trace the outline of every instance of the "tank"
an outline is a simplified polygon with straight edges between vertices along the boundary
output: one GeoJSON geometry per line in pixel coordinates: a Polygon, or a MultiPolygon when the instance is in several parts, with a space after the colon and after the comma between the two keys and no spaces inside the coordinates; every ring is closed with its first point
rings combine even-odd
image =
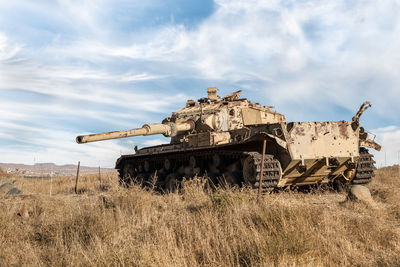
{"type": "Polygon", "coordinates": [[[209,184],[214,185],[222,184],[227,185],[249,186],[253,188],[261,188],[264,192],[279,188],[318,184],[368,184],[374,176],[374,160],[368,149],[381,150],[380,145],[375,142],[375,137],[367,132],[360,125],[360,116],[372,105],[368,102],[363,103],[352,120],[344,121],[308,122],[286,122],[285,116],[275,111],[273,106],[264,106],[241,97],[241,90],[220,98],[215,87],[210,87],[207,96],[196,101],[187,99],[186,105],[159,123],[147,124],[137,129],[78,136],[75,141],[80,144],[90,142],[144,135],[161,134],[172,139],[169,144],[134,149],[135,153],[123,155],[117,160],[115,168],[118,170],[121,184],[127,185],[134,183],[167,191],[175,191],[183,180],[198,176],[208,177],[209,184]]]}

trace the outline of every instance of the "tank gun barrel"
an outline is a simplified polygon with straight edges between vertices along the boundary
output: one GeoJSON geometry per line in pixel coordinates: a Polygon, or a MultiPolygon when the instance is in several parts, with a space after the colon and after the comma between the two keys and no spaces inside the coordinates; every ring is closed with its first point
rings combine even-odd
{"type": "Polygon", "coordinates": [[[195,127],[195,123],[192,121],[184,121],[186,122],[174,123],[160,123],[146,124],[139,128],[127,130],[108,132],[96,134],[85,135],[77,136],[75,141],[79,144],[106,140],[122,138],[136,136],[145,135],[149,135],[162,134],[167,137],[177,135],[178,133],[193,130],[195,127]]]}

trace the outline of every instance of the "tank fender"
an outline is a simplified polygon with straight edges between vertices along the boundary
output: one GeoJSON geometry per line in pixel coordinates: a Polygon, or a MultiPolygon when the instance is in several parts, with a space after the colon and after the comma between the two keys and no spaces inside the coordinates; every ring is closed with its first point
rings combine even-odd
{"type": "Polygon", "coordinates": [[[273,141],[274,141],[281,147],[285,149],[287,149],[287,142],[272,134],[271,134],[264,132],[258,132],[257,134],[245,140],[245,142],[248,142],[254,140],[259,140],[262,138],[267,138],[267,143],[268,141],[268,140],[273,141]]]}
{"type": "Polygon", "coordinates": [[[377,143],[374,140],[368,139],[364,140],[360,140],[360,146],[365,147],[371,148],[377,150],[375,151],[380,151],[381,149],[381,145],[377,143]]]}
{"type": "Polygon", "coordinates": [[[359,137],[360,141],[359,140],[360,146],[367,147],[374,149],[377,151],[380,151],[381,149],[381,145],[375,142],[376,135],[370,133],[365,131],[366,130],[362,127],[360,127],[359,137]]]}
{"type": "Polygon", "coordinates": [[[266,133],[264,134],[271,138],[275,140],[279,146],[280,146],[285,149],[287,149],[287,142],[271,134],[266,133]]]}

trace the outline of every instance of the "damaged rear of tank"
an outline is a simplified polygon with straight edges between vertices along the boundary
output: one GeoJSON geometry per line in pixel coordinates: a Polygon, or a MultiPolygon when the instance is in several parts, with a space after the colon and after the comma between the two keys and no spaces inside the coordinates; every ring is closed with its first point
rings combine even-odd
{"type": "Polygon", "coordinates": [[[338,182],[343,183],[353,183],[364,184],[369,182],[373,176],[374,162],[371,155],[366,147],[360,145],[371,147],[380,150],[380,146],[364,135],[360,135],[360,129],[358,120],[355,121],[321,122],[294,122],[285,124],[286,128],[284,132],[285,136],[288,154],[289,159],[284,159],[287,163],[284,168],[282,178],[277,186],[280,187],[291,185],[301,185],[338,182]]]}
{"type": "Polygon", "coordinates": [[[368,148],[372,148],[378,151],[382,148],[375,141],[373,135],[365,132],[364,128],[360,126],[360,116],[372,105],[368,102],[364,102],[356,114],[351,121],[325,122],[296,122],[286,123],[282,127],[282,136],[285,140],[288,154],[281,159],[287,162],[284,169],[282,177],[277,187],[281,187],[291,185],[302,185],[324,183],[342,183],[364,184],[369,183],[374,175],[374,164],[373,155],[369,153],[368,148]]]}

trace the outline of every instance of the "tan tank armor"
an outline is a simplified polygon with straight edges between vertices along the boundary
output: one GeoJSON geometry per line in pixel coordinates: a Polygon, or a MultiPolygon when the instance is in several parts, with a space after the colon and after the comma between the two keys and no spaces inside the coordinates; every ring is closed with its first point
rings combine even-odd
{"type": "Polygon", "coordinates": [[[374,175],[374,162],[367,148],[380,150],[380,146],[360,125],[360,117],[371,105],[368,101],[363,104],[351,121],[321,122],[286,122],[284,115],[274,111],[272,106],[263,106],[241,97],[241,90],[219,98],[217,87],[209,87],[207,98],[202,98],[197,101],[188,100],[183,108],[174,112],[160,123],[145,124],[142,128],[97,134],[83,135],[76,138],[77,143],[83,143],[142,135],[162,134],[171,138],[170,144],[148,147],[137,150],[135,154],[123,155],[117,160],[116,167],[120,174],[120,183],[125,184],[135,182],[145,186],[153,182],[153,187],[163,190],[175,190],[183,178],[190,178],[196,175],[206,175],[213,186],[220,183],[236,184],[240,186],[246,185],[257,188],[261,185],[264,191],[291,185],[298,186],[321,183],[344,184],[352,183],[363,184],[368,183],[374,175]],[[266,148],[263,154],[263,144],[265,140],[266,148]]]}

